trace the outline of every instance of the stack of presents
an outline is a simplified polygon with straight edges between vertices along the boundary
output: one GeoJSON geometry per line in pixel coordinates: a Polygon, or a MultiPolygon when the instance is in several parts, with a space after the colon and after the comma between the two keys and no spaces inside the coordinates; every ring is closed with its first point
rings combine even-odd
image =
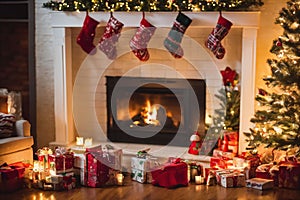
{"type": "MultiPolygon", "coordinates": [[[[221,140],[220,148],[214,149],[213,154],[208,165],[204,165],[196,160],[185,160],[181,158],[175,158],[171,157],[166,159],[162,162],[157,158],[146,151],[140,151],[130,159],[131,166],[127,170],[131,175],[130,179],[139,183],[168,188],[173,188],[197,184],[205,184],[210,186],[217,185],[224,187],[249,187],[261,190],[270,189],[274,186],[293,189],[300,189],[300,163],[296,160],[290,158],[279,163],[263,164],[259,155],[255,155],[245,152],[238,155],[234,148],[225,147],[221,140]]],[[[52,150],[48,148],[42,148],[37,153],[38,160],[31,164],[26,164],[21,162],[8,165],[4,163],[0,169],[0,188],[1,192],[9,192],[21,187],[24,185],[45,190],[70,190],[78,186],[95,187],[99,187],[120,186],[124,185],[124,175],[129,173],[122,172],[122,162],[123,156],[122,149],[117,149],[110,145],[99,145],[90,148],[86,148],[82,151],[78,152],[62,148],[57,148],[52,150]]],[[[227,141],[229,145],[235,145],[227,141]]]]}

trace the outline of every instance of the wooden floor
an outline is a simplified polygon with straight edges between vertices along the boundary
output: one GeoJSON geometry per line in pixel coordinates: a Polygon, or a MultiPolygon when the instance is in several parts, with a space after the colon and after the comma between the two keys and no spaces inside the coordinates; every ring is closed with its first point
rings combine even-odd
{"type": "Polygon", "coordinates": [[[165,200],[194,200],[198,199],[205,200],[205,199],[212,200],[222,199],[231,200],[239,199],[240,200],[248,199],[259,200],[273,200],[277,199],[279,200],[300,199],[300,190],[278,189],[278,188],[266,191],[261,191],[244,187],[242,188],[225,188],[218,186],[195,185],[191,183],[188,187],[181,187],[174,189],[168,189],[150,185],[152,184],[143,184],[131,181],[127,176],[124,186],[104,188],[93,188],[81,187],[68,191],[62,191],[58,192],[52,191],[45,191],[37,189],[22,189],[10,194],[0,194],[0,200],[82,200],[96,199],[111,200],[165,200]]]}

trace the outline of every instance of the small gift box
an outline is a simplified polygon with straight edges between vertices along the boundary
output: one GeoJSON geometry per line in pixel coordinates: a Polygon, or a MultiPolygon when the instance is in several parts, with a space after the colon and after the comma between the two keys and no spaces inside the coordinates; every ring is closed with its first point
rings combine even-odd
{"type": "Polygon", "coordinates": [[[172,188],[182,186],[187,186],[189,181],[188,180],[188,176],[187,174],[188,170],[187,164],[179,159],[177,159],[171,163],[167,163],[151,171],[152,177],[152,184],[158,186],[160,186],[168,188],[172,188]]]}
{"type": "Polygon", "coordinates": [[[43,147],[43,148],[37,150],[36,154],[38,158],[39,164],[39,171],[45,171],[49,169],[50,167],[49,155],[52,155],[53,153],[51,149],[47,147],[43,147]]]}
{"type": "Polygon", "coordinates": [[[245,185],[245,176],[244,174],[236,173],[231,173],[229,174],[224,174],[220,175],[221,177],[221,186],[226,187],[244,187],[245,185]]]}
{"type": "Polygon", "coordinates": [[[64,148],[56,148],[54,154],[50,155],[49,156],[50,166],[52,162],[53,165],[54,163],[54,170],[56,174],[71,172],[73,171],[74,161],[74,153],[64,148]]]}
{"type": "Polygon", "coordinates": [[[279,177],[278,175],[279,181],[279,187],[287,188],[292,189],[300,189],[300,163],[298,162],[292,162],[286,161],[288,162],[281,163],[279,166],[279,177]]]}
{"type": "Polygon", "coordinates": [[[21,166],[11,166],[5,163],[4,164],[0,166],[0,192],[3,193],[11,192],[15,191],[19,189],[23,186],[23,181],[25,168],[21,166]]]}
{"type": "Polygon", "coordinates": [[[264,190],[271,189],[274,187],[274,181],[269,179],[255,178],[250,179],[246,180],[246,187],[252,188],[260,190],[264,190]]]}

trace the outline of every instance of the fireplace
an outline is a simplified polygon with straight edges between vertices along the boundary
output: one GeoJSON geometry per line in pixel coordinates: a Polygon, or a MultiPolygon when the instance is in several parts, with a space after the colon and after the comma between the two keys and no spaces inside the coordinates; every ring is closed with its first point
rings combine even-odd
{"type": "Polygon", "coordinates": [[[146,144],[152,144],[180,146],[186,146],[190,143],[189,139],[191,134],[195,131],[199,131],[204,132],[205,126],[205,109],[206,85],[204,80],[200,79],[178,79],[125,77],[113,76],[106,76],[107,106],[107,136],[110,141],[115,142],[120,142],[146,144]]]}

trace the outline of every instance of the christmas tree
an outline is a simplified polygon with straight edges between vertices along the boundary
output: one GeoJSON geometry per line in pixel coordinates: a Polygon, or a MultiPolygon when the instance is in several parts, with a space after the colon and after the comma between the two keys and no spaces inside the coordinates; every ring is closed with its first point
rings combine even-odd
{"type": "Polygon", "coordinates": [[[300,56],[300,25],[300,0],[292,0],[287,3],[287,7],[283,8],[279,13],[279,17],[275,18],[275,24],[279,24],[284,30],[282,35],[278,39],[274,40],[273,45],[269,51],[277,56],[275,59],[268,59],[267,62],[271,70],[271,74],[263,79],[270,92],[263,89],[259,89],[256,100],[261,108],[256,111],[254,116],[250,121],[254,123],[254,127],[250,129],[250,133],[245,133],[247,140],[249,143],[249,147],[256,148],[261,145],[263,145],[267,148],[273,148],[277,150],[284,150],[288,152],[292,149],[297,156],[299,156],[300,138],[300,56]]]}

